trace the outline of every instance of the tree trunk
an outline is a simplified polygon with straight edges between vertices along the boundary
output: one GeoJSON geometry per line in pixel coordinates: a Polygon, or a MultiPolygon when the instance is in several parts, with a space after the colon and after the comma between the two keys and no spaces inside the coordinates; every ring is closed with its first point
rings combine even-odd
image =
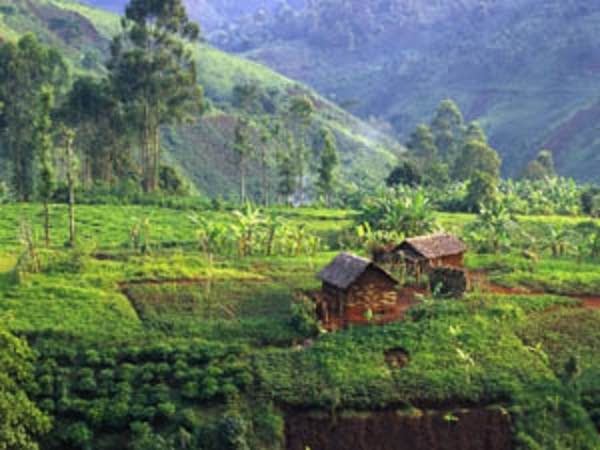
{"type": "Polygon", "coordinates": [[[241,152],[240,154],[240,200],[242,204],[245,203],[246,199],[246,166],[245,157],[241,152]]]}
{"type": "Polygon", "coordinates": [[[69,136],[67,139],[66,154],[67,152],[67,174],[66,172],[68,188],[68,205],[69,227],[69,245],[74,248],[76,240],[75,211],[75,179],[74,166],[73,143],[73,137],[69,136]]]}
{"type": "Polygon", "coordinates": [[[151,187],[151,192],[156,192],[159,188],[159,179],[160,157],[160,128],[158,124],[153,124],[153,128],[154,127],[152,136],[153,140],[152,168],[151,187]]]}
{"type": "Polygon", "coordinates": [[[44,204],[44,231],[45,243],[46,247],[49,247],[51,242],[50,233],[50,207],[48,199],[45,199],[44,204]]]}
{"type": "Polygon", "coordinates": [[[261,147],[261,168],[262,186],[263,200],[264,206],[268,206],[270,201],[269,194],[270,189],[267,171],[268,170],[266,156],[266,146],[261,147]]]}

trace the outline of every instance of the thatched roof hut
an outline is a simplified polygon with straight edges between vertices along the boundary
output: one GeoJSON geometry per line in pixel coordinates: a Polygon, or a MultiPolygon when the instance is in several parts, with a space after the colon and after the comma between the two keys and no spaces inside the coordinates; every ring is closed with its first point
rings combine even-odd
{"type": "Polygon", "coordinates": [[[464,254],[467,250],[466,245],[457,237],[453,235],[445,233],[440,233],[424,236],[409,238],[396,247],[395,252],[401,252],[405,257],[416,260],[433,260],[455,256],[464,254]]]}
{"type": "Polygon", "coordinates": [[[368,271],[372,270],[389,279],[395,284],[397,284],[396,280],[384,270],[369,260],[349,253],[341,253],[327,266],[317,275],[320,280],[329,285],[342,290],[346,290],[351,286],[358,281],[360,277],[368,271]]]}
{"type": "Polygon", "coordinates": [[[349,253],[341,253],[326,267],[317,275],[323,284],[317,307],[317,312],[323,325],[329,329],[343,328],[350,324],[366,324],[371,320],[376,323],[385,323],[396,319],[399,315],[398,303],[397,280],[383,269],[369,260],[349,253]]]}

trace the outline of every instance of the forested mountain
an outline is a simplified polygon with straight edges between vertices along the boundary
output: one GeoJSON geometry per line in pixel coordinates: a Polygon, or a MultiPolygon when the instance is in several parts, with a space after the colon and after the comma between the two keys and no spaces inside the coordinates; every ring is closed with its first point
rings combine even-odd
{"type": "MultiPolygon", "coordinates": [[[[470,120],[479,120],[504,158],[504,173],[514,176],[542,147],[551,147],[560,173],[591,181],[600,169],[598,127],[600,120],[600,89],[597,82],[600,61],[597,50],[600,40],[596,31],[600,23],[600,3],[583,0],[448,0],[433,2],[406,0],[330,0],[296,1],[258,0],[243,2],[224,0],[186,0],[192,16],[202,22],[209,40],[221,48],[263,63],[293,79],[305,82],[353,113],[391,124],[402,139],[407,139],[411,130],[428,117],[442,98],[454,98],[470,120]]],[[[86,0],[98,4],[102,0],[86,0]]]]}
{"type": "MultiPolygon", "coordinates": [[[[164,129],[162,146],[169,151],[165,153],[166,162],[179,168],[204,192],[213,196],[231,197],[237,195],[239,188],[239,153],[235,146],[236,126],[241,115],[240,105],[236,101],[236,87],[252,85],[260,101],[261,121],[274,121],[281,116],[293,97],[309,98],[316,109],[311,124],[305,131],[307,143],[317,152],[323,128],[333,132],[336,138],[346,179],[362,180],[366,177],[378,177],[387,172],[396,159],[393,153],[401,150],[394,141],[369,125],[356,119],[309,89],[287,79],[261,66],[216,50],[207,45],[197,44],[193,51],[198,67],[198,77],[206,98],[204,115],[186,126],[164,129]]],[[[15,3],[11,0],[0,0],[0,40],[14,40],[28,32],[34,32],[42,42],[56,48],[67,60],[73,80],[80,75],[100,76],[104,73],[111,37],[120,31],[119,19],[117,15],[68,0],[39,0],[15,3]]],[[[248,193],[257,195],[264,165],[256,155],[249,155],[247,161],[248,193]]],[[[286,144],[270,140],[260,148],[268,147],[271,160],[286,144]]],[[[123,2],[105,1],[97,4],[119,10],[123,2]]],[[[260,130],[256,129],[251,139],[263,139],[260,130]]],[[[276,183],[276,173],[268,171],[267,175],[276,183]]]]}
{"type": "Polygon", "coordinates": [[[503,153],[507,173],[515,175],[540,147],[550,147],[554,152],[560,173],[592,180],[600,169],[598,126],[600,122],[599,45],[600,3],[583,0],[519,0],[503,1],[447,0],[439,2],[419,2],[404,0],[369,0],[363,1],[329,0],[310,2],[301,12],[283,8],[274,13],[238,20],[236,25],[212,33],[211,38],[223,48],[262,62],[293,78],[307,82],[321,92],[364,117],[374,116],[389,122],[404,137],[419,122],[428,117],[436,104],[445,97],[455,98],[469,119],[480,119],[495,146],[503,153]]]}

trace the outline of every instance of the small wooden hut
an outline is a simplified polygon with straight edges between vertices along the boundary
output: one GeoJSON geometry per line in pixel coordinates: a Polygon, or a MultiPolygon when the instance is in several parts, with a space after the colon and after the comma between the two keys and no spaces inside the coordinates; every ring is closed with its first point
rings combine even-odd
{"type": "Polygon", "coordinates": [[[415,237],[407,239],[399,245],[393,251],[397,259],[405,263],[408,271],[420,277],[420,274],[429,272],[432,268],[439,267],[449,267],[462,268],[464,265],[464,255],[467,250],[466,245],[457,237],[453,235],[444,233],[415,237]]]}
{"type": "Polygon", "coordinates": [[[334,329],[343,328],[350,324],[383,323],[396,319],[398,315],[398,293],[396,289],[398,282],[394,277],[371,261],[348,253],[341,253],[326,267],[317,276],[322,282],[322,291],[317,303],[317,311],[320,319],[326,328],[334,329]]]}

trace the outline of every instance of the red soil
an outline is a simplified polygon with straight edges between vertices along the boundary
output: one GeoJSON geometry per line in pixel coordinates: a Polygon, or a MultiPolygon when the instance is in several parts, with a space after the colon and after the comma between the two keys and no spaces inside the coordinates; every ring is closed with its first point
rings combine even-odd
{"type": "Polygon", "coordinates": [[[484,409],[459,410],[449,415],[441,411],[424,411],[422,415],[409,416],[398,414],[394,411],[370,412],[352,417],[339,417],[335,418],[307,413],[290,413],[286,419],[286,450],[304,450],[308,448],[315,450],[508,450],[512,449],[510,417],[498,410],[484,409]]]}
{"type": "MultiPolygon", "coordinates": [[[[501,295],[544,295],[548,293],[541,291],[534,291],[521,287],[507,287],[496,284],[490,281],[485,272],[478,271],[469,274],[472,285],[479,287],[483,291],[501,295]]],[[[588,309],[596,310],[600,310],[600,296],[591,296],[572,295],[568,296],[582,301],[582,306],[588,309]]]]}
{"type": "Polygon", "coordinates": [[[583,306],[586,308],[594,310],[600,310],[600,297],[594,296],[579,296],[575,298],[577,298],[583,302],[583,306]]]}
{"type": "Polygon", "coordinates": [[[482,291],[502,295],[543,295],[543,293],[532,291],[522,287],[509,287],[500,285],[490,281],[486,273],[481,271],[469,272],[469,279],[472,287],[477,288],[482,291]]]}

